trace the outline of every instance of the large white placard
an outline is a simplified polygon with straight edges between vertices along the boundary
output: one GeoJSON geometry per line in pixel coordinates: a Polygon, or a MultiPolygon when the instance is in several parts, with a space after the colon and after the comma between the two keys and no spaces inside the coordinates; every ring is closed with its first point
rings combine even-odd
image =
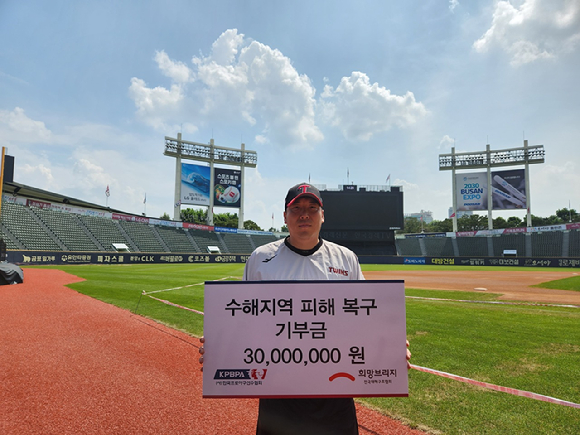
{"type": "Polygon", "coordinates": [[[205,282],[204,326],[205,346],[203,377],[203,397],[343,397],[408,396],[404,281],[248,281],[244,282],[205,282]]]}

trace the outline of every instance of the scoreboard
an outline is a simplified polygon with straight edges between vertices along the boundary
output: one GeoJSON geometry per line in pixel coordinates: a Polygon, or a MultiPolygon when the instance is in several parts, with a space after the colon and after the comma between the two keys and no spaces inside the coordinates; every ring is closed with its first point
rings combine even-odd
{"type": "Polygon", "coordinates": [[[357,231],[361,234],[368,234],[368,232],[378,232],[373,238],[380,239],[381,232],[389,232],[404,228],[403,194],[398,187],[393,186],[390,191],[368,191],[361,189],[356,190],[356,186],[344,186],[342,191],[321,191],[325,217],[325,221],[322,227],[322,231],[335,233],[343,231],[348,232],[357,231]]]}

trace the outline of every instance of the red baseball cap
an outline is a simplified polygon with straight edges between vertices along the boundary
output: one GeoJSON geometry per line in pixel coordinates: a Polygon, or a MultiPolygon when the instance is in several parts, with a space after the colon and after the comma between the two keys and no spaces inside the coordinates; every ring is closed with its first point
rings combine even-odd
{"type": "Polygon", "coordinates": [[[300,183],[290,188],[286,196],[285,201],[285,206],[286,208],[294,203],[299,197],[309,196],[315,199],[322,208],[323,203],[320,193],[318,189],[310,184],[306,183],[300,183]]]}

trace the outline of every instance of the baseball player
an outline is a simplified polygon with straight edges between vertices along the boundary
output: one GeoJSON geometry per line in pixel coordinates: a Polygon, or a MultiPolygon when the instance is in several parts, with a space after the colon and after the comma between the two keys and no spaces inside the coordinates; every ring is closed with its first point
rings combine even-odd
{"type": "MultiPolygon", "coordinates": [[[[321,239],[319,235],[324,219],[323,201],[317,188],[307,183],[301,183],[290,188],[286,196],[284,217],[289,233],[288,237],[259,247],[254,251],[246,263],[243,279],[249,281],[274,280],[364,280],[358,259],[352,251],[334,243],[321,239]]],[[[354,402],[352,398],[306,398],[302,399],[260,399],[256,435],[358,435],[358,426],[354,402]]],[[[202,355],[199,362],[204,363],[202,355]]],[[[199,350],[203,355],[203,347],[199,350]]],[[[411,358],[408,351],[407,359],[411,358]]]]}

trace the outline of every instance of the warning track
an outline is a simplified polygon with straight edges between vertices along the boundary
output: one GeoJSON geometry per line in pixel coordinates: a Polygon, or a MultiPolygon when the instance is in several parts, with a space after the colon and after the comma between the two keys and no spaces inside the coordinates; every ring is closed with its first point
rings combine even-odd
{"type": "MultiPolygon", "coordinates": [[[[254,434],[257,415],[257,399],[202,399],[202,380],[198,359],[199,341],[195,338],[76,292],[64,286],[82,279],[58,270],[25,269],[23,285],[0,286],[0,390],[0,434],[108,434],[112,433],[165,434],[254,434]]],[[[357,404],[360,434],[381,435],[385,434],[417,435],[424,434],[357,404]]]]}

